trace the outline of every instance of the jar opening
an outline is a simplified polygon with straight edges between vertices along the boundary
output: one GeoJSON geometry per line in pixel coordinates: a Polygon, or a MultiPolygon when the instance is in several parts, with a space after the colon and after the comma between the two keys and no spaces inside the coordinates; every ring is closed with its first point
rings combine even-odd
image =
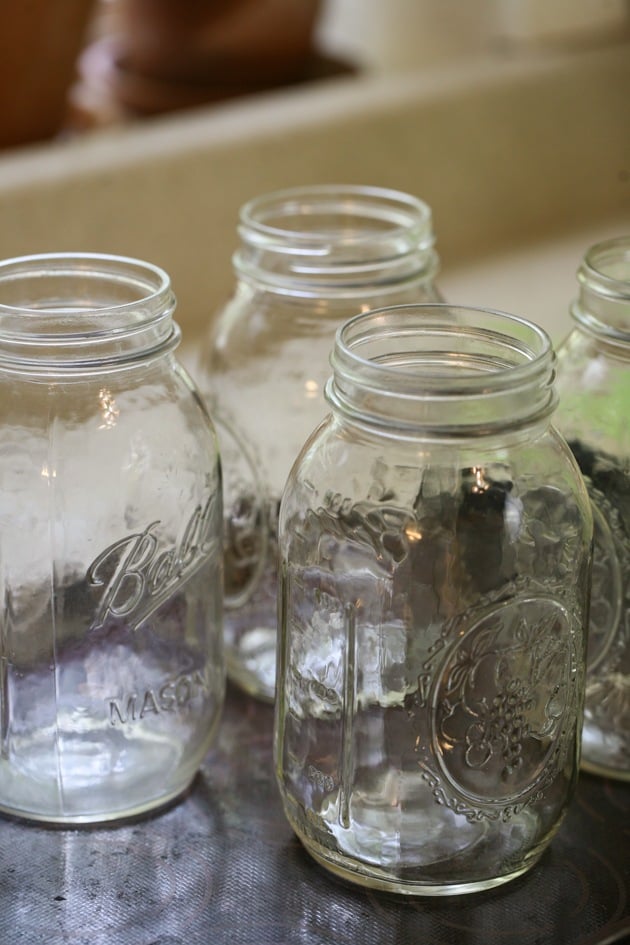
{"type": "Polygon", "coordinates": [[[384,188],[322,185],[279,191],[256,198],[241,209],[239,231],[241,246],[234,258],[234,265],[241,278],[258,283],[272,291],[298,294],[345,290],[376,283],[399,282],[422,273],[427,277],[434,275],[437,266],[430,207],[411,195],[384,188]]]}
{"type": "Polygon", "coordinates": [[[0,262],[0,359],[5,363],[16,361],[22,366],[73,362],[85,367],[94,362],[101,365],[112,359],[118,361],[146,355],[173,346],[179,334],[171,319],[175,304],[168,275],[157,266],[130,258],[98,254],[60,253],[21,257],[0,262]]]}
{"type": "Polygon", "coordinates": [[[332,404],[346,414],[360,416],[364,422],[385,422],[412,428],[489,430],[500,425],[530,423],[549,415],[556,403],[553,392],[554,354],[550,339],[540,326],[507,313],[436,303],[388,307],[356,316],[339,329],[331,359],[334,373],[327,392],[332,404]]]}
{"type": "Polygon", "coordinates": [[[571,314],[586,330],[605,339],[608,343],[626,345],[630,343],[630,236],[607,240],[594,245],[587,252],[577,274],[580,287],[579,298],[571,305],[571,314]]]}
{"type": "Polygon", "coordinates": [[[630,237],[607,240],[594,245],[587,253],[585,259],[586,266],[594,276],[606,281],[608,290],[630,298],[630,237]]]}

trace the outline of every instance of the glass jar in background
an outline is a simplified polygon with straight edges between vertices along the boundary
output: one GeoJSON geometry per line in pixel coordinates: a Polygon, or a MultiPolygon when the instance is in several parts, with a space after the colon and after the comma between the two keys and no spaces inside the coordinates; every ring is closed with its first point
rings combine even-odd
{"type": "Polygon", "coordinates": [[[486,889],[520,875],[537,861],[560,824],[576,783],[584,679],[592,523],[587,491],[568,447],[552,426],[554,354],[549,339],[536,325],[506,314],[444,305],[418,305],[376,310],[352,319],[337,333],[327,394],[333,412],[305,443],[288,480],[280,510],[280,629],[275,732],[276,772],[287,817],[306,849],[325,867],[356,883],[400,893],[438,895],[486,889]]]}
{"type": "Polygon", "coordinates": [[[558,349],[557,389],[561,398],[556,422],[571,446],[586,481],[594,509],[594,553],[582,760],[583,768],[595,773],[630,780],[630,236],[604,241],[590,248],[578,269],[579,295],[570,310],[576,325],[558,349]]]}
{"type": "Polygon", "coordinates": [[[336,328],[355,313],[387,304],[440,300],[433,282],[437,269],[430,208],[416,197],[386,189],[358,186],[312,186],[278,192],[256,198],[240,210],[240,247],[233,258],[238,286],[213,323],[197,374],[219,434],[224,478],[225,552],[225,633],[228,676],[253,695],[270,700],[274,697],[276,665],[277,609],[277,518],[280,496],[293,461],[306,436],[327,412],[322,390],[329,373],[329,356],[336,328]]]}
{"type": "Polygon", "coordinates": [[[225,677],[222,640],[222,511],[218,452],[213,428],[194,385],[172,354],[181,334],[171,318],[176,304],[167,274],[158,268],[136,260],[102,255],[52,254],[0,262],[0,572],[2,611],[0,630],[0,810],[28,818],[61,822],[104,821],[142,813],[177,796],[188,786],[210,744],[222,707],[225,677]]]}

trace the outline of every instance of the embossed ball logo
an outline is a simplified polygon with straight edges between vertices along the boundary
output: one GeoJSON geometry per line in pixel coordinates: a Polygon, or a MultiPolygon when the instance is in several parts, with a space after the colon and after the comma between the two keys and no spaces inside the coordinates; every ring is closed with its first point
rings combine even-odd
{"type": "Polygon", "coordinates": [[[575,725],[575,683],[572,677],[575,665],[569,615],[561,604],[550,599],[535,597],[517,600],[497,606],[473,623],[450,650],[441,670],[435,677],[432,696],[434,753],[443,775],[460,794],[477,803],[517,801],[544,785],[557,771],[573,738],[575,725]]]}
{"type": "Polygon", "coordinates": [[[109,619],[125,619],[130,626],[137,627],[167,601],[177,587],[185,583],[219,546],[216,535],[217,493],[212,493],[203,505],[197,506],[186,523],[181,536],[173,546],[163,547],[159,534],[160,520],[151,523],[142,531],[125,536],[102,551],[87,569],[87,582],[89,586],[100,590],[100,599],[94,613],[91,629],[97,630],[103,627],[109,619]]]}

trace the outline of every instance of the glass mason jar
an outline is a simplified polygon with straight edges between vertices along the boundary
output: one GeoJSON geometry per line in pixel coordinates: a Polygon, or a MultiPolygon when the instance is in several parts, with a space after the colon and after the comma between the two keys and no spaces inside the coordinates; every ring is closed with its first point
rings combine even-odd
{"type": "Polygon", "coordinates": [[[288,820],[308,851],[329,870],[361,884],[400,893],[438,895],[485,889],[518,876],[536,862],[558,828],[573,791],[578,769],[592,525],[588,495],[569,448],[552,426],[554,356],[549,339],[539,327],[507,314],[442,305],[389,307],[352,318],[337,334],[327,395],[333,412],[307,441],[292,470],[281,503],[279,534],[281,580],[279,657],[275,742],[277,776],[288,820]]]}
{"type": "Polygon", "coordinates": [[[2,611],[0,628],[0,810],[27,818],[63,822],[103,821],[144,812],[177,796],[189,785],[212,739],[224,699],[224,672],[221,617],[222,517],[219,462],[214,431],[196,389],[173,355],[181,333],[171,317],[176,305],[167,274],[158,268],[136,260],[103,255],[52,254],[0,262],[0,572],[2,611]]]}
{"type": "Polygon", "coordinates": [[[578,271],[579,295],[570,310],[576,325],[558,349],[557,388],[560,396],[557,423],[573,450],[587,484],[594,510],[594,550],[582,760],[585,770],[630,781],[630,236],[598,243],[587,252],[578,271]]]}
{"type": "Polygon", "coordinates": [[[197,374],[217,427],[221,448],[224,482],[225,600],[226,608],[224,626],[228,675],[250,694],[272,701],[275,687],[277,620],[277,518],[280,496],[293,461],[306,436],[327,413],[323,389],[330,370],[329,357],[337,327],[355,313],[387,304],[440,300],[433,283],[437,268],[430,208],[413,196],[385,189],[356,186],[312,186],[267,194],[247,203],[240,212],[240,247],[235,254],[236,291],[214,320],[197,374]]]}

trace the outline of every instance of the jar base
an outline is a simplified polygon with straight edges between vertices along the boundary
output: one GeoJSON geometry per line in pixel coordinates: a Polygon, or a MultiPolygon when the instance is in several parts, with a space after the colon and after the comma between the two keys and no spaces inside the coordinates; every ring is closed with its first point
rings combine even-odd
{"type": "Polygon", "coordinates": [[[483,824],[472,825],[484,829],[479,836],[461,837],[451,831],[448,847],[440,844],[429,818],[424,818],[422,824],[399,821],[400,836],[394,841],[384,821],[380,831],[370,831],[364,836],[367,842],[361,851],[356,847],[345,847],[338,837],[323,839],[308,813],[285,796],[284,801],[285,814],[296,836],[310,856],[326,870],[351,883],[398,895],[443,897],[484,891],[517,878],[534,866],[548,847],[560,824],[561,819],[544,835],[527,847],[504,845],[502,849],[492,842],[483,824]],[[398,840],[400,856],[392,854],[398,840]],[[406,835],[406,843],[400,844],[401,834],[406,835]],[[504,870],[498,875],[492,875],[495,868],[504,870]]]}
{"type": "Polygon", "coordinates": [[[108,811],[79,811],[75,812],[67,811],[62,813],[42,812],[24,809],[0,801],[0,814],[16,819],[32,821],[43,825],[70,826],[93,825],[132,820],[153,814],[180,801],[189,790],[196,776],[196,772],[191,778],[169,791],[132,806],[108,811]]]}
{"type": "Polygon", "coordinates": [[[361,870],[352,868],[333,858],[323,855],[312,847],[304,838],[300,837],[300,841],[311,857],[321,866],[329,872],[346,881],[368,888],[399,895],[425,897],[445,897],[485,891],[512,881],[530,870],[540,859],[542,851],[518,869],[502,876],[469,882],[431,883],[400,877],[390,877],[365,865],[361,870]]]}
{"type": "Polygon", "coordinates": [[[193,747],[190,730],[183,727],[157,735],[137,726],[135,739],[129,733],[122,742],[119,730],[113,726],[107,731],[108,739],[98,740],[100,730],[88,728],[78,736],[66,730],[63,740],[63,755],[56,749],[54,740],[41,736],[15,746],[14,755],[8,759],[0,759],[0,812],[12,817],[41,823],[74,825],[103,823],[137,818],[170,804],[189,788],[214,737],[219,718],[216,713],[214,719],[208,719],[203,741],[193,747]],[[190,757],[182,758],[183,751],[190,751],[190,757]]]}
{"type": "Polygon", "coordinates": [[[630,784],[630,770],[623,770],[612,767],[601,762],[589,761],[583,757],[581,761],[580,767],[582,771],[590,775],[626,782],[630,784]]]}
{"type": "Polygon", "coordinates": [[[591,721],[586,712],[582,735],[581,769],[587,773],[601,777],[630,782],[630,758],[628,750],[628,741],[625,735],[625,719],[621,718],[618,733],[605,730],[591,721]]]}

